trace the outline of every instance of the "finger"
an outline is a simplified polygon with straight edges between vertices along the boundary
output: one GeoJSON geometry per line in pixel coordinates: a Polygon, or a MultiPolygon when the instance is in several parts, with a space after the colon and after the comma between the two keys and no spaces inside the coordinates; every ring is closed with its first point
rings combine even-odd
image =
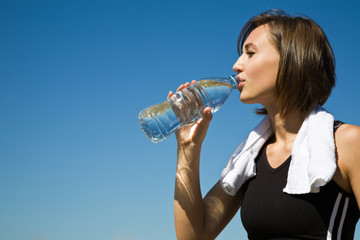
{"type": "Polygon", "coordinates": [[[191,83],[189,82],[184,83],[186,84],[182,84],[178,87],[177,91],[180,91],[185,88],[190,86],[190,85],[196,82],[197,81],[194,82],[194,79],[191,83]]]}
{"type": "Polygon", "coordinates": [[[191,84],[195,84],[196,82],[196,80],[192,80],[191,84]]]}
{"type": "Polygon", "coordinates": [[[178,87],[177,91],[181,91],[184,87],[184,84],[182,84],[178,87]]]}
{"type": "Polygon", "coordinates": [[[211,107],[206,107],[203,112],[203,116],[205,117],[203,117],[206,121],[210,121],[212,120],[212,116],[211,107]]]}
{"type": "Polygon", "coordinates": [[[199,119],[197,122],[197,124],[202,126],[203,127],[208,128],[208,127],[213,116],[212,115],[211,109],[210,107],[206,107],[203,112],[203,118],[199,119]]]}
{"type": "Polygon", "coordinates": [[[168,100],[173,94],[173,92],[171,91],[169,91],[167,98],[168,100]]]}
{"type": "Polygon", "coordinates": [[[212,108],[209,107],[205,108],[203,114],[204,112],[203,118],[199,120],[196,122],[197,128],[196,132],[200,133],[198,137],[203,140],[205,137],[211,121],[212,120],[212,116],[211,109],[212,108]]]}

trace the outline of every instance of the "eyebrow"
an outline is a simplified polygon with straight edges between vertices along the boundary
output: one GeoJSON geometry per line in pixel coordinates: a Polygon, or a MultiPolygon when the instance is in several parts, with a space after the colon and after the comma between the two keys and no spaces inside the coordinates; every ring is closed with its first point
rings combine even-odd
{"type": "Polygon", "coordinates": [[[255,44],[253,43],[248,43],[244,45],[244,50],[246,51],[250,50],[248,49],[252,47],[256,49],[257,48],[255,44]]]}

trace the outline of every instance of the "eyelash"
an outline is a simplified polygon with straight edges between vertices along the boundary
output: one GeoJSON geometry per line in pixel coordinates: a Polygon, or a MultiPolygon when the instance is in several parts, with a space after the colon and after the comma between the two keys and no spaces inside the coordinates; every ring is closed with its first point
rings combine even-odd
{"type": "Polygon", "coordinates": [[[250,57],[254,55],[255,53],[256,52],[248,51],[245,53],[250,57]]]}

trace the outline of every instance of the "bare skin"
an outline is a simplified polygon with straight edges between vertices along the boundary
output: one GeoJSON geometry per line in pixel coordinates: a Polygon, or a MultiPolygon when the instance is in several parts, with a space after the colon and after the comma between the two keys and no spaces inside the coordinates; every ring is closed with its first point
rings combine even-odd
{"type": "MultiPolygon", "coordinates": [[[[176,135],[178,142],[178,161],[177,165],[176,178],[174,202],[175,228],[176,226],[177,239],[214,239],[222,230],[232,218],[239,208],[241,203],[241,191],[233,198],[222,190],[219,181],[209,192],[203,199],[200,187],[199,174],[199,167],[201,146],[212,118],[211,109],[205,108],[204,113],[204,118],[198,121],[193,125],[182,128],[181,131],[177,131],[176,135]]],[[[191,85],[189,82],[177,88],[180,90],[191,85]]],[[[172,96],[173,92],[170,92],[168,97],[172,96]]]]}
{"type": "MultiPolygon", "coordinates": [[[[174,201],[175,224],[177,239],[181,240],[202,239],[215,239],[232,218],[241,206],[243,193],[241,188],[235,197],[225,194],[218,181],[203,199],[201,191],[199,176],[199,167],[201,147],[212,118],[211,108],[204,108],[204,118],[198,121],[193,125],[184,127],[176,132],[178,145],[176,179],[174,201]]],[[[282,164],[290,155],[295,137],[300,128],[305,116],[295,110],[284,117],[280,116],[280,108],[277,104],[275,90],[275,84],[279,61],[279,53],[268,39],[267,25],[256,28],[245,41],[243,52],[233,67],[242,81],[237,88],[241,91],[240,100],[245,103],[260,103],[266,108],[271,121],[275,136],[275,141],[268,145],[266,153],[271,166],[276,167],[282,164]]],[[[338,129],[335,136],[338,160],[338,169],[334,176],[335,182],[345,190],[354,194],[360,207],[360,127],[346,124],[338,129]]],[[[189,86],[195,82],[182,84],[178,89],[179,90],[189,86]]],[[[173,96],[171,90],[168,97],[173,96]]]]}

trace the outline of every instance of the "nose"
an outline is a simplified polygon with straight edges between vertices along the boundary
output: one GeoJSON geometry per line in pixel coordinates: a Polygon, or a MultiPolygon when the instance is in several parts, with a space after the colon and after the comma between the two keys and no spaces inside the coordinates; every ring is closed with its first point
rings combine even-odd
{"type": "Polygon", "coordinates": [[[244,70],[244,65],[241,59],[241,56],[240,56],[233,66],[233,70],[237,73],[243,72],[244,70]]]}

